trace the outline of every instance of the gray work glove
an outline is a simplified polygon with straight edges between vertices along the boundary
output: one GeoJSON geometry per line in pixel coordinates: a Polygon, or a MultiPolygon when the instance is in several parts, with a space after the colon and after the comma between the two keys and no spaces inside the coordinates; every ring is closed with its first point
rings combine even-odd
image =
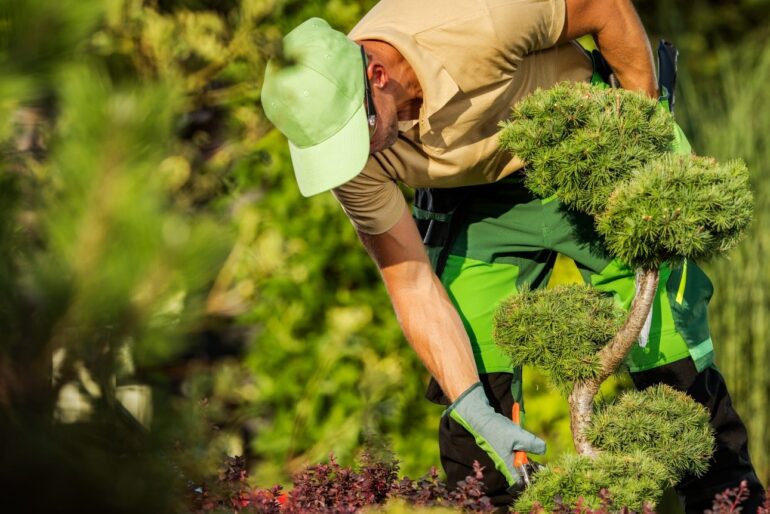
{"type": "Polygon", "coordinates": [[[483,388],[482,384],[478,382],[469,388],[444,412],[460,424],[473,435],[477,443],[491,458],[497,470],[502,473],[508,482],[509,486],[517,485],[522,479],[519,473],[514,467],[514,451],[521,450],[529,453],[542,454],[546,451],[545,442],[504,416],[496,412],[490,405],[483,388]]]}

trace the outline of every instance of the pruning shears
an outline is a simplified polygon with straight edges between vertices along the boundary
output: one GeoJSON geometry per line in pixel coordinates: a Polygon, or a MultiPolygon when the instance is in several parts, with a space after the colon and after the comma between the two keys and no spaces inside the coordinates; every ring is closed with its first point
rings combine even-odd
{"type": "MultiPolygon", "coordinates": [[[[514,468],[519,472],[519,481],[509,488],[507,492],[515,497],[519,495],[524,489],[530,485],[534,474],[543,466],[538,463],[529,460],[525,451],[514,451],[514,468]]],[[[520,424],[520,404],[514,401],[512,412],[512,421],[518,425],[520,424]]]]}

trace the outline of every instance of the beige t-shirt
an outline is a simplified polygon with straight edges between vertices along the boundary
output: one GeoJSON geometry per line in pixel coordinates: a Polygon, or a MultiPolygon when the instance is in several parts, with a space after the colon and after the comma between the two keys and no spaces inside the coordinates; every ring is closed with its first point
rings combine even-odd
{"type": "Polygon", "coordinates": [[[354,28],[348,36],[353,40],[376,39],[393,45],[414,69],[423,91],[423,101],[418,120],[400,123],[399,139],[392,147],[372,155],[361,174],[333,191],[356,228],[368,234],[381,234],[396,224],[407,205],[397,182],[413,187],[454,187],[495,182],[521,168],[523,162],[498,147],[499,122],[509,117],[512,105],[539,87],[546,88],[564,80],[589,81],[592,73],[590,60],[575,43],[554,46],[562,31],[565,15],[564,0],[381,0],[354,28]]]}

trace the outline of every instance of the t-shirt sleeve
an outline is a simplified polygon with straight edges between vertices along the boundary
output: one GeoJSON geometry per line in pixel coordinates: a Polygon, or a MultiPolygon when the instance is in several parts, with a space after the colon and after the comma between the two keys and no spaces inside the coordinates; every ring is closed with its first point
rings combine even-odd
{"type": "Polygon", "coordinates": [[[372,235],[384,233],[395,225],[401,217],[407,207],[406,201],[395,179],[389,176],[377,162],[374,158],[370,158],[364,170],[352,180],[334,189],[333,193],[342,206],[345,212],[357,230],[372,235]]]}
{"type": "Polygon", "coordinates": [[[491,20],[498,38],[507,52],[507,58],[515,64],[528,54],[540,50],[554,46],[560,37],[565,21],[565,0],[487,0],[491,20]]]}

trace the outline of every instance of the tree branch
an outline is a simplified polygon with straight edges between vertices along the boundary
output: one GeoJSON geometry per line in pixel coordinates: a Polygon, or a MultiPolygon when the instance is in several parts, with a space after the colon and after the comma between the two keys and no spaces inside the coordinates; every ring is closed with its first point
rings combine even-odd
{"type": "Polygon", "coordinates": [[[641,270],[638,276],[639,284],[639,289],[634,299],[628,316],[623,326],[613,339],[599,352],[600,361],[602,365],[599,375],[592,380],[575,384],[569,397],[570,417],[574,445],[579,454],[594,457],[599,453],[586,439],[584,435],[593,415],[593,400],[602,382],[612,374],[624,360],[634,343],[638,338],[651,309],[658,283],[659,274],[658,270],[641,270]]]}

